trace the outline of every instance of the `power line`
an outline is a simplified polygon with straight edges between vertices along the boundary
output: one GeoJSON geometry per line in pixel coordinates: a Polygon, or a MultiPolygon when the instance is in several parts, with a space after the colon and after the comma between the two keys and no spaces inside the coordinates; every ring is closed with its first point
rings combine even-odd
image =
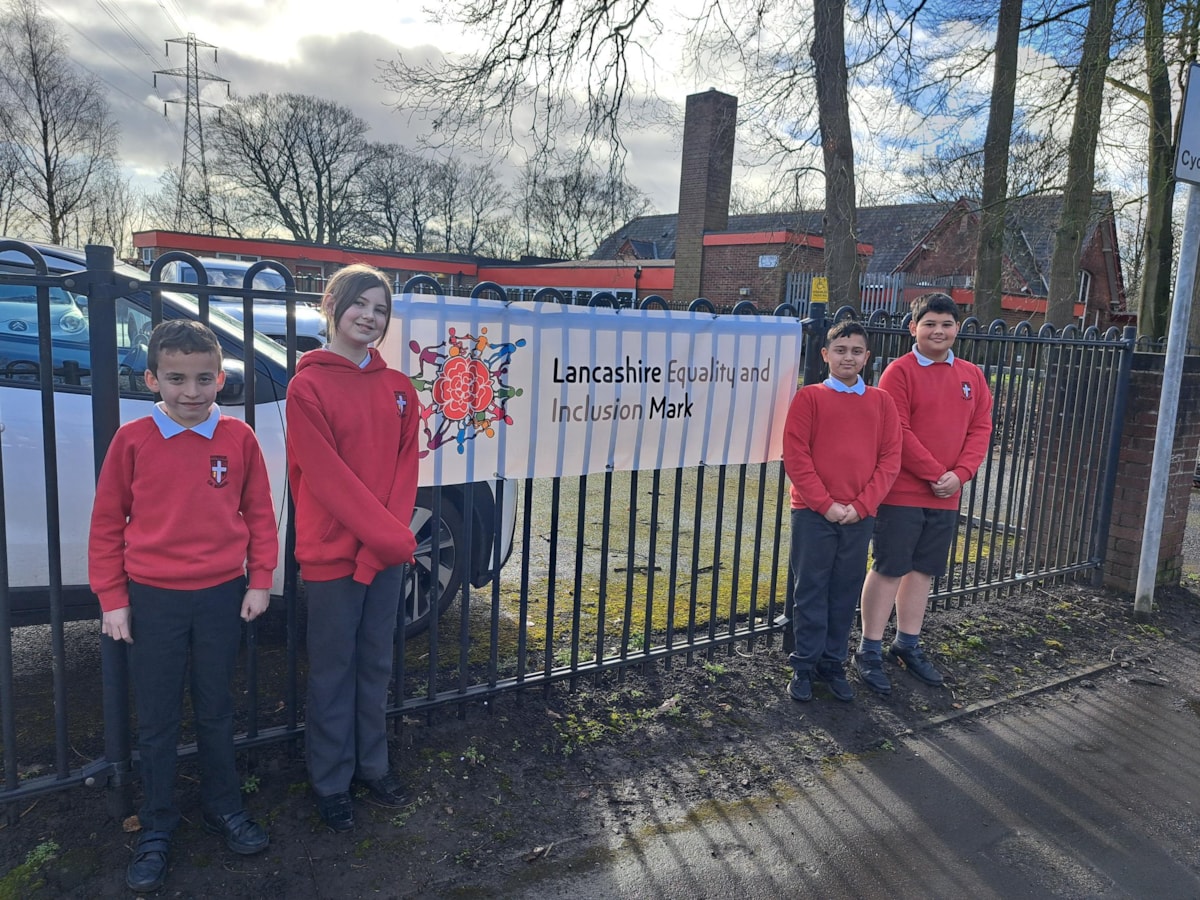
{"type": "MultiPolygon", "coordinates": [[[[55,9],[43,3],[46,8],[80,36],[130,74],[139,79],[145,76],[128,67],[124,62],[98,43],[84,31],[65,18],[55,9]]],[[[110,83],[106,82],[117,90],[121,90],[110,83]]]]}
{"type": "MultiPolygon", "coordinates": [[[[121,19],[105,0],[96,0],[97,4],[109,17],[118,28],[140,52],[152,62],[156,61],[153,55],[138,38],[121,19]]],[[[133,25],[140,31],[140,27],[133,25]]]]}
{"type": "Polygon", "coordinates": [[[158,5],[172,27],[172,30],[177,33],[183,30],[172,14],[166,7],[163,0],[158,0],[158,5]]]}

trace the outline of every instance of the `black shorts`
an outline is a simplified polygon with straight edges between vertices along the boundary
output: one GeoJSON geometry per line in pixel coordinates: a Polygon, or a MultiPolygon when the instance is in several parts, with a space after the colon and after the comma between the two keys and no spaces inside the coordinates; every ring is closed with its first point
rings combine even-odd
{"type": "Polygon", "coordinates": [[[917,507],[882,505],[877,513],[873,537],[873,568],[883,576],[900,577],[914,571],[936,577],[946,574],[949,548],[957,532],[959,512],[955,509],[933,509],[917,507]]]}

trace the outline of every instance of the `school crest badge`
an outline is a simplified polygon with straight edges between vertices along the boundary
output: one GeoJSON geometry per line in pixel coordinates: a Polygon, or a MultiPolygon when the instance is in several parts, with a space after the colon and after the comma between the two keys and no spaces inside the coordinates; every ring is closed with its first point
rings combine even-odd
{"type": "Polygon", "coordinates": [[[403,416],[406,410],[407,404],[407,399],[403,391],[396,391],[394,393],[399,416],[403,416]]]}
{"type": "Polygon", "coordinates": [[[971,400],[972,393],[970,384],[966,382],[961,382],[961,390],[963,399],[967,400],[971,400]]]}
{"type": "Polygon", "coordinates": [[[210,456],[210,472],[209,485],[220,489],[228,485],[228,458],[225,456],[210,456]]]}

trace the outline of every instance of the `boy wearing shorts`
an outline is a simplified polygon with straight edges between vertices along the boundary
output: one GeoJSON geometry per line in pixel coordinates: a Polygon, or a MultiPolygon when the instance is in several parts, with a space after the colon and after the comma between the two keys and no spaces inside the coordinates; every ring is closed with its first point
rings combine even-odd
{"type": "Polygon", "coordinates": [[[891,684],[883,669],[882,635],[894,608],[896,612],[896,634],[887,655],[919,680],[931,686],[943,685],[943,676],[924,655],[919,639],[933,578],[946,574],[948,552],[958,531],[958,512],[962,485],[972,479],[990,449],[992,397],[983,372],[977,366],[956,357],[951,349],[958,332],[959,309],[952,299],[944,293],[931,293],[913,300],[909,328],[915,342],[912,352],[894,361],[884,371],[878,386],[893,397],[903,430],[903,448],[900,472],[877,514],[874,533],[874,568],[866,577],[861,599],[862,640],[854,662],[862,681],[882,696],[890,694],[891,684]]]}
{"type": "Polygon", "coordinates": [[[182,817],[173,795],[185,679],[190,681],[198,751],[203,824],[237,854],[254,854],[268,847],[269,835],[245,810],[235,761],[232,682],[241,640],[241,625],[266,611],[278,549],[275,515],[264,460],[253,430],[239,419],[222,416],[215,400],[225,378],[218,339],[204,324],[187,320],[167,320],[155,328],[149,343],[145,384],[162,397],[149,416],[125,424],[114,436],[98,479],[89,538],[89,581],[101,604],[103,635],[128,643],[137,719],[140,772],[144,798],[138,814],[141,828],[126,874],[127,887],[137,892],[157,891],[165,880],[171,838],[182,817]]]}
{"type": "Polygon", "coordinates": [[[789,660],[794,670],[788,693],[796,701],[812,700],[812,682],[823,682],[835,698],[848,703],[855,694],[844,673],[849,636],[863,583],[875,512],[900,469],[901,429],[893,401],[887,393],[865,385],[860,374],[869,357],[866,329],[855,321],[842,321],[830,328],[822,355],[831,372],[824,382],[803,387],[790,404],[783,441],[783,461],[791,483],[791,567],[795,587],[789,605],[793,640],[789,660]]]}

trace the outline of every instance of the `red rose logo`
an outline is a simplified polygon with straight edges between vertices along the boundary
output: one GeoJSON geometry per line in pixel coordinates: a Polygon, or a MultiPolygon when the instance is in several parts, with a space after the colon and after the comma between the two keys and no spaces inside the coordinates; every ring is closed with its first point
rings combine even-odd
{"type": "Polygon", "coordinates": [[[432,387],[433,400],[441,407],[441,412],[447,419],[461,421],[476,412],[485,410],[493,404],[494,395],[491,372],[481,360],[458,356],[452,356],[447,360],[432,387]]]}

